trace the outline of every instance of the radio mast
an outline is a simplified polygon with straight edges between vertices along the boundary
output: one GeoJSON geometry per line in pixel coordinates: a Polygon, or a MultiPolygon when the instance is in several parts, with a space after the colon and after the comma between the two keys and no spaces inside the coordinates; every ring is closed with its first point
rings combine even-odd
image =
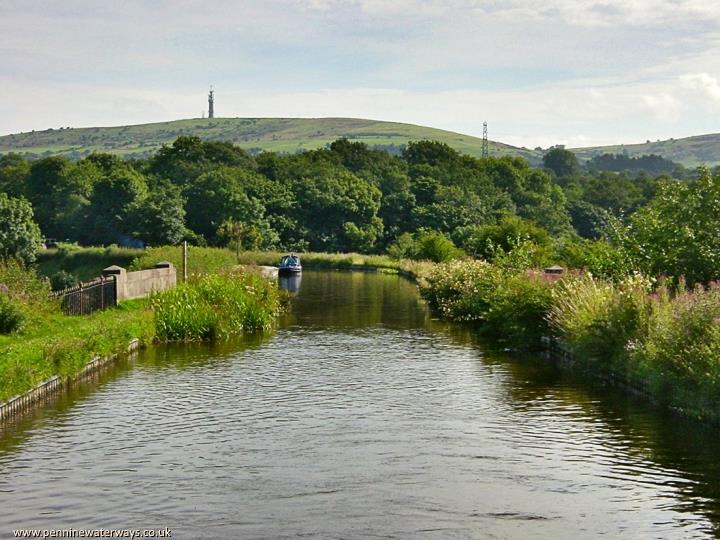
{"type": "Polygon", "coordinates": [[[210,90],[208,96],[208,118],[214,118],[214,91],[212,86],[211,85],[210,90]]]}
{"type": "Polygon", "coordinates": [[[482,149],[482,158],[488,159],[489,155],[488,130],[487,123],[486,120],[483,124],[483,128],[482,149]]]}

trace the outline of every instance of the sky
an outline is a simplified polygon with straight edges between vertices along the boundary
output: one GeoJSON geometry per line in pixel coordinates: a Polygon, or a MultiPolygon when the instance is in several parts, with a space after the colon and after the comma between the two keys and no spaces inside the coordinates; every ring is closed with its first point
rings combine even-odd
{"type": "Polygon", "coordinates": [[[414,123],[480,136],[483,120],[488,122],[490,139],[530,148],[564,144],[572,147],[635,142],[720,132],[720,2],[714,0],[207,0],[0,0],[0,135],[52,128],[124,125],[198,117],[207,109],[207,88],[215,86],[217,117],[351,117],[414,123]]]}

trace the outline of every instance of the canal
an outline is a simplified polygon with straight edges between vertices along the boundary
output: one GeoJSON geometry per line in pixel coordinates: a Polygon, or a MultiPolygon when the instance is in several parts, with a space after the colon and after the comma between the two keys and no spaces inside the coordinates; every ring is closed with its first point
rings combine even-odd
{"type": "Polygon", "coordinates": [[[355,272],[305,272],[299,282],[282,283],[296,292],[290,309],[274,333],[229,343],[154,347],[111,369],[38,410],[0,428],[0,538],[11,538],[13,529],[170,529],[174,538],[438,538],[714,538],[720,529],[720,441],[718,431],[658,410],[619,391],[565,373],[536,358],[498,353],[477,340],[470,328],[434,321],[409,281],[391,275],[355,272]]]}

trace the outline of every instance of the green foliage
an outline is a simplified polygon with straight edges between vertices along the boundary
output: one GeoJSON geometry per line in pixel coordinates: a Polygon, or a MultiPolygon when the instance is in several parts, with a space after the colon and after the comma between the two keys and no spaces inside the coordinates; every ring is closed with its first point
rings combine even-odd
{"type": "Polygon", "coordinates": [[[30,163],[17,153],[11,153],[0,156],[0,192],[5,192],[11,197],[20,197],[24,195],[26,188],[27,181],[30,175],[30,163]]]}
{"type": "Polygon", "coordinates": [[[92,193],[90,197],[88,211],[89,215],[88,224],[84,237],[92,243],[105,245],[119,242],[126,237],[130,237],[134,231],[136,215],[139,206],[148,194],[145,176],[129,168],[116,168],[96,182],[92,193]]]}
{"type": "Polygon", "coordinates": [[[189,341],[219,339],[224,339],[244,331],[255,331],[268,329],[280,307],[277,287],[269,281],[255,274],[208,275],[191,284],[184,284],[155,296],[152,303],[155,311],[156,330],[158,339],[165,341],[189,341]]]}
{"type": "MultiPolygon", "coordinates": [[[[129,162],[112,155],[95,153],[76,163],[57,157],[39,159],[31,165],[15,154],[0,161],[0,187],[10,192],[22,189],[34,206],[41,230],[57,238],[105,245],[115,243],[132,246],[174,244],[184,239],[196,245],[232,245],[233,249],[274,249],[377,253],[389,250],[394,256],[444,260],[454,255],[446,236],[467,252],[512,268],[558,263],[554,243],[565,249],[561,257],[614,279],[637,268],[653,273],[691,268],[694,279],[711,279],[717,266],[712,254],[718,251],[711,243],[698,249],[699,254],[678,253],[681,244],[688,253],[696,226],[674,247],[667,243],[667,231],[659,232],[659,225],[678,222],[658,201],[666,195],[662,180],[606,172],[579,174],[571,152],[557,148],[546,154],[547,165],[553,165],[560,176],[532,167],[520,157],[476,158],[462,154],[443,140],[412,140],[399,156],[376,150],[364,143],[346,139],[328,141],[327,148],[283,155],[266,152],[254,157],[227,142],[207,142],[197,137],[168,135],[167,145],[149,160],[129,162]],[[608,240],[612,246],[623,246],[623,264],[616,271],[611,267],[620,260],[601,242],[597,247],[583,244],[565,250],[574,227],[583,237],[608,240]],[[654,203],[629,219],[630,229],[619,234],[631,214],[653,197],[654,203]],[[632,245],[635,237],[644,241],[643,245],[632,245]],[[661,263],[678,263],[666,269],[661,263]]],[[[701,216],[714,215],[710,207],[699,210],[697,220],[709,238],[714,224],[701,216]]],[[[211,131],[227,121],[215,119],[201,125],[211,131]]],[[[258,126],[265,122],[247,121],[258,126]]]]}
{"type": "Polygon", "coordinates": [[[395,243],[388,248],[388,254],[396,259],[402,259],[423,260],[435,262],[446,262],[452,259],[458,258],[464,255],[463,251],[455,246],[451,239],[441,233],[433,231],[423,231],[414,235],[409,233],[405,233],[398,238],[395,243]]]}
{"type": "Polygon", "coordinates": [[[606,210],[586,201],[580,200],[570,204],[568,209],[573,227],[581,237],[589,239],[597,239],[603,236],[610,216],[606,210]]]}
{"type": "Polygon", "coordinates": [[[504,216],[497,224],[469,227],[460,230],[456,233],[460,240],[460,245],[469,253],[476,257],[492,261],[505,256],[522,245],[524,251],[528,253],[529,259],[526,267],[544,265],[550,257],[551,239],[548,231],[536,225],[532,222],[515,216],[504,216]]]}
{"type": "Polygon", "coordinates": [[[254,173],[226,168],[219,168],[201,175],[186,191],[188,224],[191,229],[216,245],[223,240],[217,233],[223,223],[230,221],[241,223],[249,228],[254,226],[263,239],[263,247],[270,247],[277,239],[277,234],[270,226],[265,217],[265,208],[261,202],[247,193],[244,186],[255,180],[254,173]]]}
{"type": "Polygon", "coordinates": [[[558,177],[567,177],[575,175],[580,172],[580,167],[577,158],[574,153],[562,147],[555,147],[548,151],[543,157],[543,164],[546,168],[551,170],[558,177]]]}
{"type": "Polygon", "coordinates": [[[50,283],[53,290],[56,291],[62,290],[71,287],[77,283],[78,281],[77,277],[70,273],[63,270],[60,270],[50,276],[50,283]]]}
{"type": "Polygon", "coordinates": [[[134,211],[133,222],[136,237],[151,245],[177,244],[186,236],[187,232],[185,225],[185,203],[179,188],[165,183],[161,183],[155,186],[148,196],[139,202],[134,211]]]}
{"type": "Polygon", "coordinates": [[[669,174],[681,178],[688,175],[683,166],[656,154],[633,156],[618,153],[614,154],[607,153],[594,156],[587,162],[587,168],[593,171],[606,171],[621,172],[637,174],[642,173],[656,175],[669,174]]]}
{"type": "Polygon", "coordinates": [[[684,275],[689,283],[706,283],[719,277],[720,273],[720,174],[713,176],[705,168],[697,180],[689,183],[668,182],[660,186],[657,194],[648,205],[631,216],[629,227],[622,239],[629,252],[643,270],[650,275],[666,274],[678,278],[684,275]]]}
{"type": "Polygon", "coordinates": [[[665,403],[707,417],[720,415],[720,291],[715,283],[709,290],[699,287],[692,291],[682,291],[671,299],[663,288],[653,299],[657,305],[645,335],[631,351],[631,359],[641,375],[647,380],[652,393],[665,403]]]}
{"type": "Polygon", "coordinates": [[[58,249],[53,249],[40,252],[38,256],[37,267],[39,273],[46,277],[50,278],[59,272],[65,272],[73,275],[80,281],[88,281],[101,275],[103,269],[116,264],[127,269],[134,259],[144,254],[144,250],[131,248],[120,248],[116,246],[85,248],[64,244],[58,249]]]}
{"type": "Polygon", "coordinates": [[[558,250],[560,259],[568,268],[582,269],[587,271],[594,276],[609,279],[613,281],[619,281],[633,273],[636,267],[634,262],[624,246],[604,240],[593,241],[566,237],[558,250]]]}
{"type": "Polygon", "coordinates": [[[632,276],[617,284],[596,279],[589,275],[582,275],[563,280],[553,292],[553,302],[547,316],[553,329],[583,362],[602,364],[605,369],[623,370],[628,344],[646,331],[653,308],[649,295],[650,283],[640,276],[632,276]]]}
{"type": "Polygon", "coordinates": [[[48,298],[51,291],[48,281],[39,275],[32,269],[25,266],[17,261],[8,260],[0,262],[0,284],[10,298],[23,304],[35,306],[46,306],[50,304],[48,298]]]}
{"type": "Polygon", "coordinates": [[[436,266],[423,281],[422,292],[430,305],[448,319],[459,321],[478,321],[482,323],[481,330],[497,338],[504,339],[518,347],[534,347],[538,345],[541,336],[547,334],[546,314],[551,302],[551,292],[555,282],[536,272],[528,271],[520,272],[499,267],[483,261],[457,261],[436,266]]]}
{"type": "Polygon", "coordinates": [[[4,193],[0,193],[0,260],[10,258],[16,259],[25,263],[31,263],[36,259],[36,255],[41,246],[41,235],[39,227],[33,220],[33,212],[31,206],[26,200],[9,197],[4,193]]]}
{"type": "Polygon", "coordinates": [[[720,419],[720,285],[713,283],[708,288],[698,287],[688,292],[682,287],[675,293],[664,283],[656,284],[639,274],[629,275],[614,283],[586,274],[569,273],[561,277],[546,276],[534,271],[514,272],[483,261],[457,261],[448,264],[436,265],[422,282],[422,293],[433,309],[451,320],[479,322],[485,333],[521,346],[537,344],[542,336],[554,336],[571,351],[576,365],[619,380],[642,390],[661,402],[704,418],[720,419]]]}
{"type": "Polygon", "coordinates": [[[25,320],[25,316],[23,312],[7,295],[0,292],[0,334],[6,334],[20,330],[25,320]]]}

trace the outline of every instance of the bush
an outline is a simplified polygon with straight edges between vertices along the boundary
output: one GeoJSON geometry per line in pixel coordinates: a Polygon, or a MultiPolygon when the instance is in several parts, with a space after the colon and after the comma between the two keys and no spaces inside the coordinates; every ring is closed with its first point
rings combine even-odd
{"type": "Polygon", "coordinates": [[[395,259],[401,259],[406,258],[414,260],[423,260],[435,262],[446,262],[464,255],[463,251],[455,246],[451,239],[439,232],[431,231],[426,231],[415,234],[407,233],[400,235],[394,244],[388,247],[388,254],[395,259]]]}
{"type": "Polygon", "coordinates": [[[182,285],[159,294],[153,298],[152,304],[155,311],[156,330],[158,339],[162,341],[186,341],[224,339],[244,331],[254,331],[266,329],[271,325],[280,305],[277,287],[269,281],[257,275],[248,274],[228,273],[223,275],[210,275],[199,278],[196,282],[182,285]]]}
{"type": "Polygon", "coordinates": [[[484,320],[486,311],[489,307],[488,298],[492,290],[496,286],[498,269],[484,261],[455,261],[436,266],[429,274],[421,285],[421,292],[432,308],[438,311],[445,318],[456,321],[471,321],[484,320]]]}
{"type": "Polygon", "coordinates": [[[5,294],[0,292],[0,334],[6,334],[20,330],[25,321],[25,316],[21,309],[5,294]]]}
{"type": "Polygon", "coordinates": [[[0,192],[0,258],[13,258],[26,263],[34,262],[37,254],[42,244],[40,227],[35,223],[32,206],[26,199],[9,197],[4,193],[0,192]]]}
{"type": "Polygon", "coordinates": [[[663,401],[677,407],[692,409],[701,415],[720,414],[720,291],[714,283],[708,290],[697,286],[693,292],[683,291],[670,300],[665,299],[655,300],[662,307],[655,310],[642,346],[632,351],[632,358],[642,376],[649,382],[652,393],[663,401]]]}
{"type": "Polygon", "coordinates": [[[515,345],[532,348],[539,342],[539,338],[548,332],[546,316],[551,300],[551,290],[555,283],[539,272],[519,272],[502,268],[483,261],[464,261],[438,265],[423,282],[422,293],[432,307],[437,310],[446,318],[457,321],[479,321],[483,323],[482,330],[496,337],[508,340],[515,345]]]}
{"type": "Polygon", "coordinates": [[[54,291],[59,291],[71,287],[77,283],[78,279],[72,274],[63,270],[61,270],[50,276],[50,285],[54,291]]]}
{"type": "Polygon", "coordinates": [[[649,296],[651,285],[647,279],[639,275],[629,277],[617,284],[601,280],[587,274],[564,280],[553,292],[553,301],[548,313],[548,322],[556,334],[568,345],[579,360],[600,365],[607,369],[633,376],[632,370],[627,362],[629,350],[641,346],[647,334],[651,319],[658,306],[658,297],[649,296]]]}
{"type": "Polygon", "coordinates": [[[523,273],[505,274],[494,289],[490,289],[487,301],[489,306],[485,316],[487,332],[506,338],[513,344],[528,347],[538,346],[541,337],[549,335],[549,327],[546,316],[552,300],[552,291],[554,283],[541,273],[531,271],[523,273]]]}
{"type": "Polygon", "coordinates": [[[631,274],[635,266],[626,250],[622,247],[612,244],[605,240],[576,240],[566,239],[559,251],[560,257],[569,268],[583,268],[595,276],[610,279],[614,281],[619,281],[631,274]]]}
{"type": "Polygon", "coordinates": [[[49,281],[40,277],[34,270],[26,267],[16,261],[0,262],[0,286],[5,289],[9,298],[16,303],[20,305],[32,306],[34,311],[51,310],[57,307],[50,297],[51,291],[49,281]]]}

